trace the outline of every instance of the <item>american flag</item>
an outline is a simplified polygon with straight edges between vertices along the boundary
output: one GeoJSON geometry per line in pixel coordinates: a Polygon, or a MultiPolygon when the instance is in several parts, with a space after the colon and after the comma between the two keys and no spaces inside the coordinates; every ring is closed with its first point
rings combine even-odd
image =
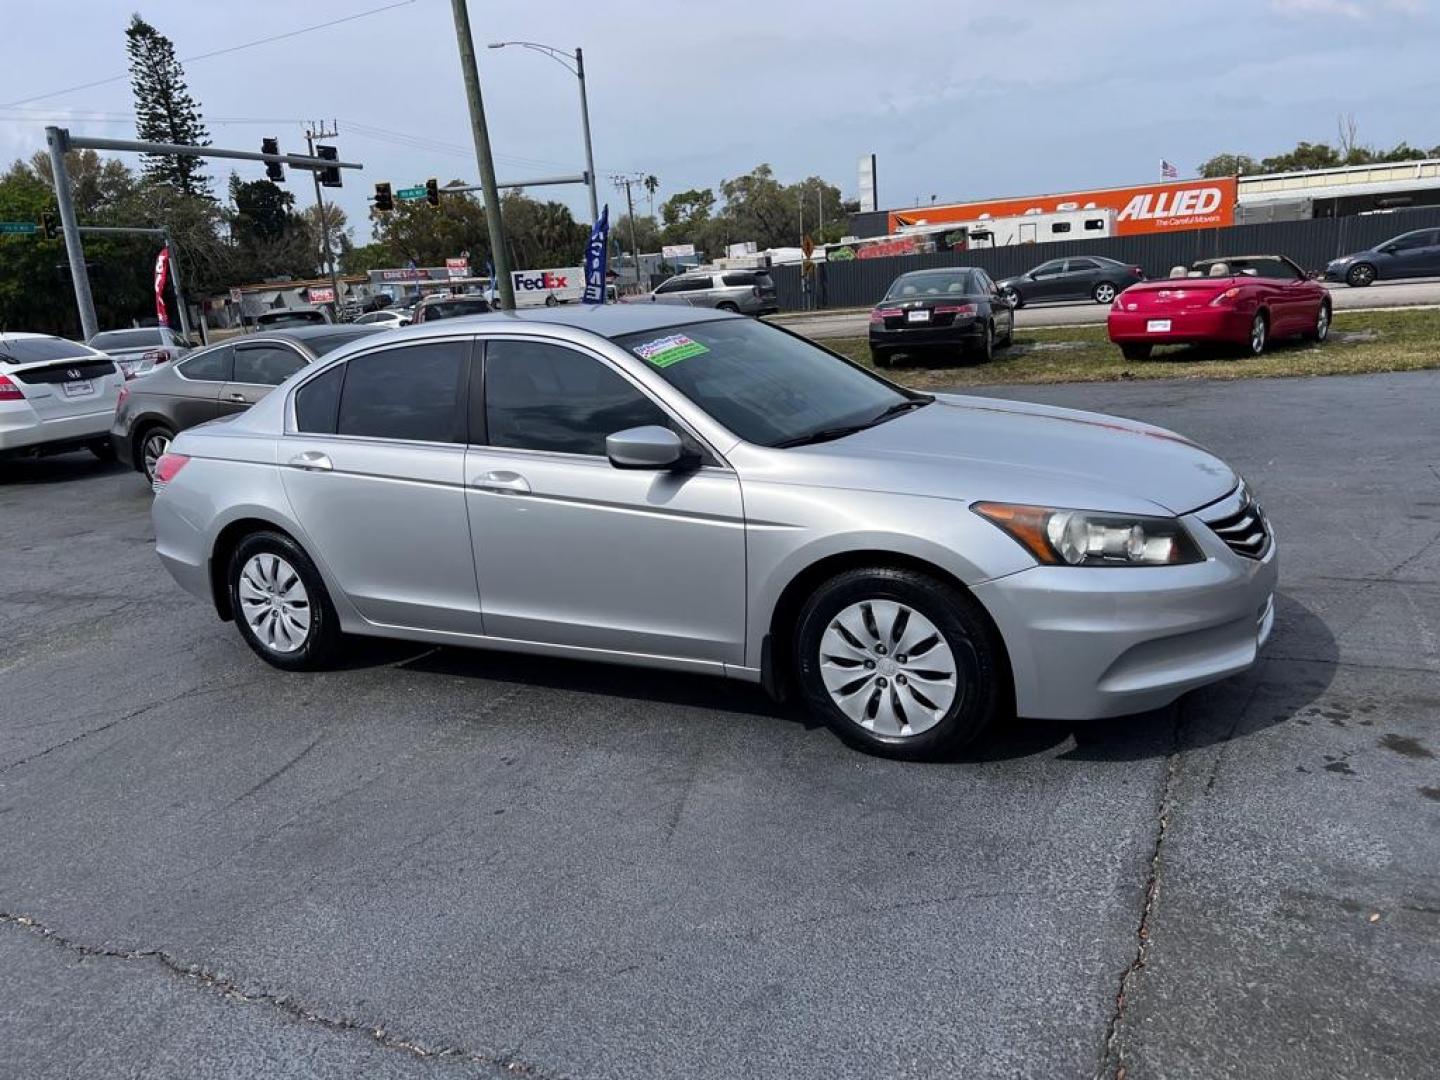
{"type": "Polygon", "coordinates": [[[1178,167],[1166,160],[1162,159],[1160,165],[1161,179],[1168,180],[1178,179],[1178,167]]]}

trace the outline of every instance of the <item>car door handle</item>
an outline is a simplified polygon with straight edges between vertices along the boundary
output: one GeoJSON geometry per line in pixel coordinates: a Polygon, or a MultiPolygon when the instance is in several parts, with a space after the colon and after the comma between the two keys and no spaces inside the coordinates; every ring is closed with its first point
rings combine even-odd
{"type": "Polygon", "coordinates": [[[296,455],[289,460],[288,465],[310,471],[333,471],[333,462],[325,453],[317,451],[306,451],[296,455]]]}
{"type": "Polygon", "coordinates": [[[232,392],[227,395],[227,399],[230,401],[240,403],[246,403],[247,399],[243,393],[236,392],[232,392]]]}
{"type": "Polygon", "coordinates": [[[503,470],[486,472],[474,482],[474,486],[484,490],[502,493],[528,494],[532,490],[525,478],[514,472],[503,470]]]}

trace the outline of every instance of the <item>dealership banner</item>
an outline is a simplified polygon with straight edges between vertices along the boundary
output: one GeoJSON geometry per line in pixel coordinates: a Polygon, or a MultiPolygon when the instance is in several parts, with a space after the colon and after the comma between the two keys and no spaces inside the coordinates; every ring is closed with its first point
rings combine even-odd
{"type": "Polygon", "coordinates": [[[582,302],[589,304],[603,304],[606,296],[606,278],[608,247],[608,203],[594,224],[590,239],[586,246],[584,264],[584,279],[585,283],[582,302]]]}
{"type": "Polygon", "coordinates": [[[164,298],[164,290],[168,279],[169,271],[170,253],[168,247],[162,247],[157,257],[154,268],[154,291],[158,326],[169,326],[168,314],[164,298]]]}
{"type": "Polygon", "coordinates": [[[901,226],[971,222],[984,218],[1000,218],[1088,210],[1114,210],[1116,235],[1148,234],[1233,225],[1239,185],[1235,176],[1211,179],[1198,179],[1029,197],[1000,199],[892,211],[889,216],[889,232],[896,233],[901,226]]]}

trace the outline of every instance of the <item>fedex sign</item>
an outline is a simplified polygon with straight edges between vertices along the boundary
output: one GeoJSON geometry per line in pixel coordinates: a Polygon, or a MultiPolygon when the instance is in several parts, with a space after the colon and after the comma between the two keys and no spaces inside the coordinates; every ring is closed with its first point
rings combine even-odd
{"type": "Polygon", "coordinates": [[[568,285],[568,274],[549,271],[517,271],[512,274],[514,289],[518,291],[553,291],[566,289],[568,285]]]}

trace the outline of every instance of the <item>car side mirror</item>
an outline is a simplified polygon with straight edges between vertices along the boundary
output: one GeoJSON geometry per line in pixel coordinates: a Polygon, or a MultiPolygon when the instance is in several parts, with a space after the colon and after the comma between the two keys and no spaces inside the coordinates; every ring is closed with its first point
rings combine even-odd
{"type": "Polygon", "coordinates": [[[1377,249],[1381,252],[1388,255],[1394,255],[1399,249],[1394,245],[1387,244],[1377,249]]]}
{"type": "Polygon", "coordinates": [[[612,466],[621,469],[664,470],[682,468],[693,461],[693,455],[687,452],[678,434],[668,428],[655,425],[648,425],[628,429],[606,436],[606,454],[612,466]]]}

